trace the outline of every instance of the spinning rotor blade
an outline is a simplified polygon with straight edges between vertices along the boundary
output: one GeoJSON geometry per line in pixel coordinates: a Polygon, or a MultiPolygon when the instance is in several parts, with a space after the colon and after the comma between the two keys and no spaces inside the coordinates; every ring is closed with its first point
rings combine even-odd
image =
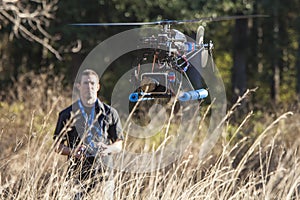
{"type": "Polygon", "coordinates": [[[151,25],[156,25],[159,23],[155,22],[134,22],[130,23],[77,23],[71,24],[69,25],[80,26],[134,26],[151,25]]]}
{"type": "Polygon", "coordinates": [[[266,15],[240,15],[236,16],[231,16],[211,17],[203,17],[198,19],[186,20],[165,20],[150,22],[135,22],[115,23],[75,23],[69,25],[78,26],[133,26],[152,25],[171,25],[178,24],[191,23],[204,22],[221,21],[239,19],[255,18],[260,17],[269,17],[266,15]]]}
{"type": "Polygon", "coordinates": [[[204,17],[197,19],[187,20],[183,20],[177,21],[177,24],[190,23],[204,22],[221,21],[231,20],[238,19],[256,18],[263,17],[268,17],[268,15],[237,15],[233,16],[229,16],[213,17],[204,17]]]}
{"type": "Polygon", "coordinates": [[[172,24],[176,24],[179,22],[175,20],[160,20],[162,21],[148,22],[134,22],[116,23],[77,23],[71,24],[69,25],[80,26],[134,26],[151,25],[159,25],[172,24]]]}

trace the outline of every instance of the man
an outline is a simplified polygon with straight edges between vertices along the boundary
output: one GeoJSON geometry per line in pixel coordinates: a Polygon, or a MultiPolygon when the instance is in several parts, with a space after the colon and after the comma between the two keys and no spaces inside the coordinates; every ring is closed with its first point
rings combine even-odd
{"type": "Polygon", "coordinates": [[[114,185],[111,178],[112,171],[109,165],[111,165],[111,155],[120,152],[122,148],[122,139],[123,141],[122,129],[119,117],[117,111],[113,108],[100,101],[97,97],[97,94],[100,89],[99,77],[95,71],[87,69],[80,74],[78,83],[75,84],[79,92],[79,99],[70,106],[59,113],[59,116],[56,128],[54,134],[54,138],[58,143],[56,150],[59,154],[66,155],[72,161],[68,171],[69,173],[68,178],[73,179],[80,185],[84,186],[82,191],[76,195],[77,199],[94,187],[97,182],[102,181],[106,181],[109,186],[106,195],[105,193],[106,199],[112,199],[114,185]],[[86,184],[87,180],[91,182],[90,184],[86,184]]]}

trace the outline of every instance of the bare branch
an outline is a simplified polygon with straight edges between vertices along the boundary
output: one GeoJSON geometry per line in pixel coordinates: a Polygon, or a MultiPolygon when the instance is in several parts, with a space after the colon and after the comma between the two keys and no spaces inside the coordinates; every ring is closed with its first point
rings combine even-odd
{"type": "Polygon", "coordinates": [[[57,9],[56,5],[59,0],[54,0],[50,1],[46,0],[30,0],[26,3],[16,0],[2,0],[0,3],[0,19],[4,19],[0,21],[0,29],[10,24],[12,25],[12,32],[17,38],[20,35],[29,41],[33,41],[38,43],[55,55],[57,59],[62,60],[60,53],[50,43],[56,39],[45,30],[50,25],[50,21],[54,18],[54,13],[57,9]]]}

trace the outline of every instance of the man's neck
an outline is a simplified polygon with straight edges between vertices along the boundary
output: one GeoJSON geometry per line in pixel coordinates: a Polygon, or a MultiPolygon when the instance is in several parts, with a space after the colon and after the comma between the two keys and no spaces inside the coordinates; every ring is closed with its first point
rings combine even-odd
{"type": "Polygon", "coordinates": [[[81,99],[81,101],[83,105],[83,106],[88,107],[93,107],[94,106],[96,101],[97,101],[97,99],[95,100],[88,100],[86,101],[81,99]]]}

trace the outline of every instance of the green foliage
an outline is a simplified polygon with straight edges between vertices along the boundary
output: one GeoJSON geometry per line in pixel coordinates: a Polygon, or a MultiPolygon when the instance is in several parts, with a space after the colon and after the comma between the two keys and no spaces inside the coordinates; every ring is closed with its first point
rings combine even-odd
{"type": "MultiPolygon", "coordinates": [[[[51,65],[55,66],[55,72],[65,74],[67,84],[72,85],[78,69],[85,56],[100,42],[117,33],[135,27],[78,27],[70,26],[71,23],[94,22],[131,22],[152,21],[166,19],[189,19],[212,16],[224,16],[240,14],[266,14],[271,16],[267,18],[256,18],[248,21],[248,29],[247,41],[239,41],[247,44],[246,58],[247,62],[247,87],[252,88],[256,87],[260,88],[253,98],[253,103],[264,104],[270,100],[271,87],[273,83],[275,63],[280,67],[280,102],[292,102],[296,97],[296,84],[299,77],[295,76],[297,68],[296,64],[299,50],[299,23],[297,19],[300,2],[293,0],[289,0],[285,2],[266,0],[262,1],[252,0],[225,0],[199,1],[189,0],[185,1],[179,0],[140,1],[120,0],[92,0],[88,1],[82,0],[67,0],[58,2],[54,17],[47,30],[55,38],[53,46],[61,51],[64,61],[59,61],[49,52],[38,45],[21,38],[14,38],[10,36],[11,27],[2,28],[0,36],[0,72],[1,90],[12,84],[12,79],[16,79],[21,74],[31,71],[39,72],[41,67],[51,65]]],[[[215,46],[214,55],[215,61],[224,80],[227,91],[228,99],[231,99],[232,91],[232,74],[231,70],[234,64],[232,56],[234,51],[233,44],[234,20],[230,21],[203,23],[206,29],[205,36],[205,41],[213,40],[215,46]]],[[[197,28],[197,24],[187,24],[174,27],[194,37],[197,28]]],[[[121,76],[122,70],[115,71],[111,68],[103,78],[109,80],[114,80],[121,76]]],[[[110,91],[115,84],[110,84],[105,90],[110,91]]],[[[124,62],[116,62],[114,66],[118,67],[124,62]]],[[[131,65],[128,60],[126,65],[131,65]]],[[[111,99],[108,96],[104,98],[111,99]]]]}

